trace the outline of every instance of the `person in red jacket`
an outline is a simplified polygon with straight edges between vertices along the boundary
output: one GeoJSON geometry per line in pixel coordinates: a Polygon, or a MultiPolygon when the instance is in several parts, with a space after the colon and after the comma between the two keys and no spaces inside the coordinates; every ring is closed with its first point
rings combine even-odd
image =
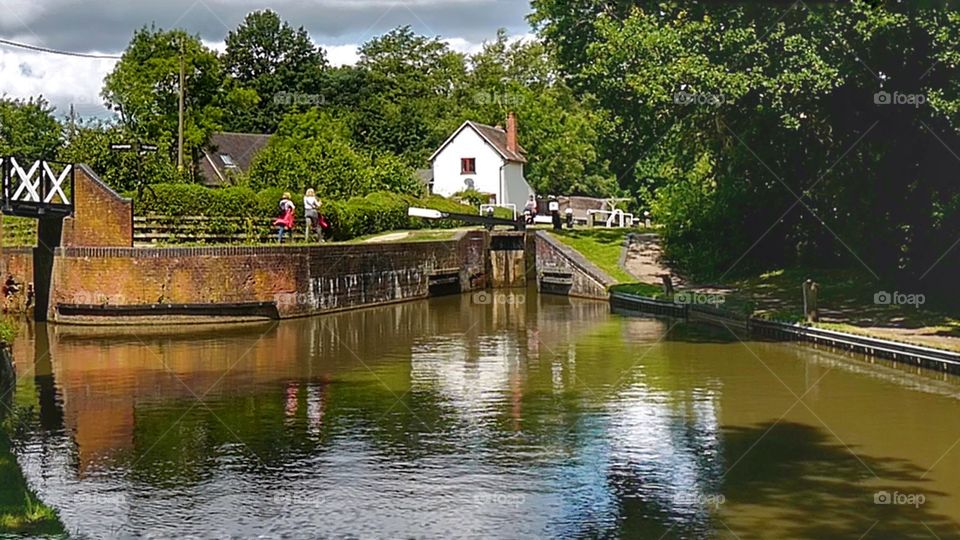
{"type": "Polygon", "coordinates": [[[274,220],[273,225],[278,227],[278,243],[283,243],[285,233],[292,230],[294,226],[295,214],[295,206],[291,199],[291,193],[285,192],[279,204],[278,211],[278,217],[274,220]]]}

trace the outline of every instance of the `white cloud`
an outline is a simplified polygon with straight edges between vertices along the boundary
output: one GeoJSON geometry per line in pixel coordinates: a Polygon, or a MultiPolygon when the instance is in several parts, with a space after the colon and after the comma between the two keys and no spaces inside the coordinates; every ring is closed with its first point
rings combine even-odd
{"type": "Polygon", "coordinates": [[[359,59],[359,46],[356,44],[348,44],[344,45],[327,45],[321,46],[326,50],[328,60],[332,65],[337,66],[352,65],[356,64],[359,59]]]}
{"type": "Polygon", "coordinates": [[[99,95],[105,77],[114,67],[116,60],[102,59],[92,59],[53,55],[27,51],[0,49],[0,80],[4,81],[3,90],[8,97],[27,98],[42,95],[45,99],[58,108],[58,113],[66,114],[73,103],[78,113],[85,116],[104,116],[107,112],[99,95]]]}

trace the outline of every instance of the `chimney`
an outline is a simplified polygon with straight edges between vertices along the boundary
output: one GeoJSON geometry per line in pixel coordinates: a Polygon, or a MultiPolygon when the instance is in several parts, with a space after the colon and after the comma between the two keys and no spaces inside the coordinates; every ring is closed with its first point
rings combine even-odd
{"type": "Polygon", "coordinates": [[[507,117],[506,138],[506,145],[508,150],[514,154],[518,154],[517,131],[516,118],[514,113],[510,112],[507,117]]]}

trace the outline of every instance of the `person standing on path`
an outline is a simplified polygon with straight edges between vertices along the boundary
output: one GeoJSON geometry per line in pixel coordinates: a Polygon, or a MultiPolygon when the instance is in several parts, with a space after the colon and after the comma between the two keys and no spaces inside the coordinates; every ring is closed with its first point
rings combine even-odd
{"type": "Polygon", "coordinates": [[[305,222],[306,226],[305,235],[305,241],[309,242],[310,234],[311,230],[315,232],[320,242],[324,241],[322,229],[320,223],[319,209],[322,205],[321,201],[317,199],[314,189],[311,188],[306,191],[303,201],[305,213],[305,222]]]}
{"type": "Polygon", "coordinates": [[[548,209],[551,215],[552,221],[553,229],[558,231],[562,229],[562,223],[560,213],[560,206],[559,202],[556,197],[551,195],[548,205],[548,209]]]}
{"type": "Polygon", "coordinates": [[[283,243],[284,235],[287,231],[292,231],[294,226],[295,212],[295,206],[291,199],[291,193],[285,192],[279,204],[278,211],[278,217],[274,220],[273,225],[278,227],[278,243],[283,243]]]}

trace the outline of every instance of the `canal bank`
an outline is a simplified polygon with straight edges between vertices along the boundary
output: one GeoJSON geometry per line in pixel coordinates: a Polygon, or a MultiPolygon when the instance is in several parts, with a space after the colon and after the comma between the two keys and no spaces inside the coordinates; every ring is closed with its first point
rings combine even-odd
{"type": "Polygon", "coordinates": [[[65,532],[64,527],[55,511],[43,503],[29,487],[12,448],[9,434],[22,419],[12,418],[17,410],[13,397],[15,391],[16,377],[12,354],[7,345],[0,345],[0,538],[6,533],[21,535],[61,535],[65,532]]]}
{"type": "Polygon", "coordinates": [[[800,324],[783,322],[747,316],[713,306],[688,304],[662,300],[613,290],[610,294],[611,308],[616,312],[671,317],[721,327],[733,334],[741,332],[748,336],[774,340],[803,342],[861,354],[869,357],[889,359],[897,362],[948,373],[960,374],[960,354],[954,352],[819,328],[800,324]]]}

